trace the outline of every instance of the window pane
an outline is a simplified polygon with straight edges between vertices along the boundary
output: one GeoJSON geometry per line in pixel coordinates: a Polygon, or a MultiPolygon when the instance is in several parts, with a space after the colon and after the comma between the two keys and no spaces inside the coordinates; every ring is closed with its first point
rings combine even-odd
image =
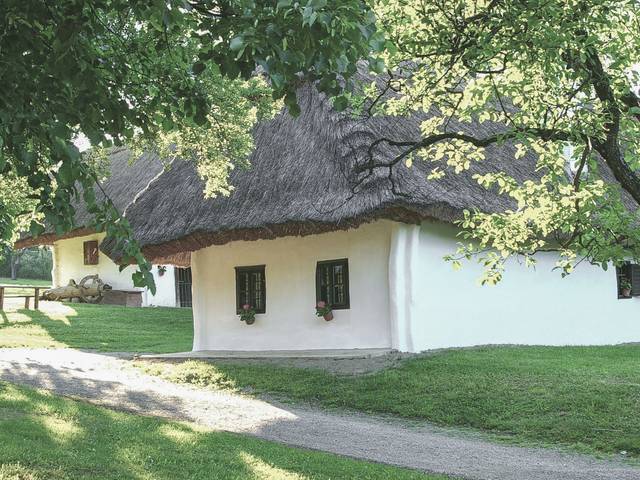
{"type": "Polygon", "coordinates": [[[337,284],[342,284],[344,283],[343,278],[343,266],[341,265],[335,265],[334,268],[334,282],[337,284]]]}
{"type": "Polygon", "coordinates": [[[249,277],[248,273],[239,273],[239,293],[240,305],[237,306],[241,309],[244,304],[250,304],[251,302],[249,291],[249,277]]]}
{"type": "Polygon", "coordinates": [[[262,288],[262,276],[260,272],[256,272],[251,275],[252,277],[252,283],[251,287],[253,292],[253,306],[258,310],[263,309],[262,288]]]}
{"type": "Polygon", "coordinates": [[[321,289],[322,293],[321,298],[324,301],[330,304],[332,303],[332,299],[330,293],[330,268],[327,264],[321,267],[322,273],[321,282],[322,280],[321,289]]]}
{"type": "Polygon", "coordinates": [[[335,286],[334,284],[334,303],[338,305],[341,305],[345,303],[344,294],[344,287],[345,286],[336,284],[335,286]]]}

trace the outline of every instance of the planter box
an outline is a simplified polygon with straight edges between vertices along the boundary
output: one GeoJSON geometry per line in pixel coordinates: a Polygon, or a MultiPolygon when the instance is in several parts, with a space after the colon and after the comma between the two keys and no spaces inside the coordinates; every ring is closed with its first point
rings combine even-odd
{"type": "Polygon", "coordinates": [[[111,290],[105,292],[101,303],[109,305],[120,305],[130,307],[142,307],[142,291],[134,290],[111,290]]]}

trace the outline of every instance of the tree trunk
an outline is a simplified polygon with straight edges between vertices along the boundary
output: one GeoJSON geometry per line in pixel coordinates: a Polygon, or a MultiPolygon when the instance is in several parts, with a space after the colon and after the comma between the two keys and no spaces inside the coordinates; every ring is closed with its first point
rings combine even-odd
{"type": "Polygon", "coordinates": [[[12,250],[10,253],[10,270],[11,280],[17,280],[20,266],[20,262],[23,252],[21,251],[17,252],[12,250]]]}
{"type": "Polygon", "coordinates": [[[102,298],[104,291],[111,290],[111,287],[100,280],[96,274],[84,277],[78,285],[74,280],[70,280],[68,285],[46,290],[42,294],[42,299],[55,301],[62,300],[67,300],[75,298],[85,302],[95,303],[99,302],[102,298]]]}

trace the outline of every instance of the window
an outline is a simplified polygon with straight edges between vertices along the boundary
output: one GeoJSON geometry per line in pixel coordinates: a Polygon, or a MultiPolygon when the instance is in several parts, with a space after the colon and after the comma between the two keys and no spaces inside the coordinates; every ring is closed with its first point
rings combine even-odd
{"type": "Polygon", "coordinates": [[[340,260],[322,261],[317,263],[316,272],[316,301],[324,301],[334,309],[349,309],[349,285],[348,262],[346,258],[340,260]]]}
{"type": "Polygon", "coordinates": [[[623,265],[616,268],[618,298],[628,298],[630,297],[623,294],[623,282],[631,284],[631,296],[640,296],[640,265],[632,264],[627,262],[623,265]]]}
{"type": "Polygon", "coordinates": [[[84,255],[84,265],[97,265],[99,262],[99,252],[98,245],[99,245],[97,240],[90,241],[85,241],[83,245],[84,255]]]}
{"type": "Polygon", "coordinates": [[[266,313],[266,293],[265,270],[265,265],[260,266],[236,267],[236,301],[237,311],[240,312],[243,305],[248,304],[258,313],[266,313]]]}
{"type": "Polygon", "coordinates": [[[190,267],[184,268],[180,268],[176,267],[174,270],[177,301],[177,304],[181,307],[192,307],[192,272],[190,267]]]}

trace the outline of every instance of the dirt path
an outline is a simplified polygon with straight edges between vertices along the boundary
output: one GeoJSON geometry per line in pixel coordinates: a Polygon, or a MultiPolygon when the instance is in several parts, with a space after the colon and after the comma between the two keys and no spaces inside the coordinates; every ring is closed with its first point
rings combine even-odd
{"type": "Polygon", "coordinates": [[[478,438],[426,425],[410,426],[405,423],[363,415],[330,413],[319,410],[279,404],[229,393],[195,389],[187,386],[173,384],[131,368],[127,360],[109,356],[72,350],[0,349],[0,380],[47,389],[59,394],[80,398],[104,406],[197,423],[215,429],[247,434],[291,445],[326,451],[358,458],[473,479],[510,480],[564,479],[617,480],[640,479],[640,470],[623,464],[545,449],[527,448],[497,444],[478,438]]]}

